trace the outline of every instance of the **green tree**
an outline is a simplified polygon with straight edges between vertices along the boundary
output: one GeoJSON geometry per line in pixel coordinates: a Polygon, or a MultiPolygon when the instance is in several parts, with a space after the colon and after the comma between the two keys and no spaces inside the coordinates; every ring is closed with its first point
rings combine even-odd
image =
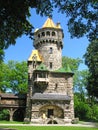
{"type": "Polygon", "coordinates": [[[87,78],[87,89],[90,97],[91,95],[92,98],[97,97],[98,99],[98,40],[94,40],[94,41],[90,43],[88,47],[85,56],[84,54],[85,60],[85,64],[88,66],[89,70],[89,74],[87,78]]]}
{"type": "Polygon", "coordinates": [[[9,120],[9,115],[10,117],[9,112],[7,109],[2,109],[4,110],[0,110],[0,120],[9,120]]]}
{"type": "Polygon", "coordinates": [[[7,48],[10,44],[13,44],[14,46],[16,38],[21,36],[23,34],[29,35],[32,39],[32,31],[33,27],[30,22],[28,18],[31,16],[30,12],[30,8],[36,8],[37,13],[40,13],[41,15],[46,14],[46,15],[50,14],[52,6],[49,1],[46,1],[44,0],[44,2],[40,0],[34,0],[36,1],[28,0],[18,0],[13,2],[13,0],[1,0],[0,3],[0,48],[3,49],[7,48]]]}
{"type": "Polygon", "coordinates": [[[62,58],[62,64],[63,68],[67,69],[66,68],[68,64],[69,65],[72,71],[73,72],[77,71],[80,64],[81,62],[82,64],[82,60],[78,58],[76,59],[71,58],[64,56],[62,58]]]}
{"type": "Polygon", "coordinates": [[[75,59],[63,56],[62,61],[62,65],[66,70],[67,65],[67,63],[72,71],[73,73],[74,71],[74,82],[73,80],[74,84],[74,93],[76,93],[76,92],[81,94],[81,99],[85,99],[82,97],[85,97],[87,93],[86,90],[86,78],[88,75],[88,71],[86,70],[81,71],[77,70],[79,69],[79,66],[83,61],[80,59],[79,58],[75,59]]]}
{"type": "Polygon", "coordinates": [[[8,91],[12,91],[10,92],[17,94],[15,93],[23,94],[27,92],[27,80],[28,82],[27,77],[27,63],[25,62],[21,62],[9,61],[8,64],[4,64],[3,62],[2,66],[2,70],[0,70],[1,74],[2,72],[1,78],[2,76],[2,80],[0,80],[0,85],[1,91],[5,92],[8,91]]]}
{"type": "Polygon", "coordinates": [[[77,96],[78,93],[78,96],[81,101],[85,101],[85,99],[88,95],[87,88],[86,90],[87,82],[87,78],[89,74],[88,70],[81,70],[83,71],[78,71],[75,73],[74,80],[74,91],[77,96]]]}
{"type": "Polygon", "coordinates": [[[96,0],[88,0],[90,1],[84,0],[61,0],[19,0],[13,2],[13,0],[0,0],[0,49],[3,50],[9,46],[11,44],[15,44],[17,37],[19,37],[24,34],[28,35],[32,38],[33,33],[32,32],[33,27],[30,22],[28,18],[31,16],[30,11],[31,8],[35,8],[37,13],[37,14],[49,16],[49,15],[52,16],[52,12],[54,8],[57,8],[60,13],[66,14],[69,20],[68,21],[68,28],[71,35],[71,37],[76,37],[78,38],[84,36],[82,35],[86,35],[89,39],[90,40],[94,40],[92,39],[98,38],[98,29],[97,31],[98,23],[98,14],[97,16],[98,10],[98,1],[96,0]]]}
{"type": "Polygon", "coordinates": [[[85,101],[81,101],[81,98],[78,98],[81,96],[79,94],[75,94],[74,98],[74,102],[75,116],[77,117],[81,120],[86,120],[91,119],[92,111],[92,109],[89,104],[85,101]]]}

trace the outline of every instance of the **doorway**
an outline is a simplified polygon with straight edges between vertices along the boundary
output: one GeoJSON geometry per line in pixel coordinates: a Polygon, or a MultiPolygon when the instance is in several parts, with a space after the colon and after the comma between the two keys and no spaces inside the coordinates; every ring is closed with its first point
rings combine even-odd
{"type": "Polygon", "coordinates": [[[49,118],[54,115],[53,110],[54,109],[48,109],[48,118],[49,118]]]}

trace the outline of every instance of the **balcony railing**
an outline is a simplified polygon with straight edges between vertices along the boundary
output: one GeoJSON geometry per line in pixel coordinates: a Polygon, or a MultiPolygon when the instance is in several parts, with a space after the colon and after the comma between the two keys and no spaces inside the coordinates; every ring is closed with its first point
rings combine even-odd
{"type": "Polygon", "coordinates": [[[34,82],[49,82],[49,79],[47,78],[35,78],[34,82]]]}

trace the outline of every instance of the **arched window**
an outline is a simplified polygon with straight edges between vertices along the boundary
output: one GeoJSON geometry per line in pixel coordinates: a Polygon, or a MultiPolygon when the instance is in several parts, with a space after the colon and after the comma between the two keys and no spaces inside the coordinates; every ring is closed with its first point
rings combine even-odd
{"type": "Polygon", "coordinates": [[[40,34],[38,34],[38,38],[40,38],[40,34]]]}
{"type": "Polygon", "coordinates": [[[52,32],[52,36],[55,36],[56,35],[55,32],[52,32]]]}
{"type": "Polygon", "coordinates": [[[42,32],[42,36],[45,36],[45,32],[42,32]]]}
{"type": "Polygon", "coordinates": [[[48,30],[46,33],[47,36],[50,36],[50,32],[48,30]]]}

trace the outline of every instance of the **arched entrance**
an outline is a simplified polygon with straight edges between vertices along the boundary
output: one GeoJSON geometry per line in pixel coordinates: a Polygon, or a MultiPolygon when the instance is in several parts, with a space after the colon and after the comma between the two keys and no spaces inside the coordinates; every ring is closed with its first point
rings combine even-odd
{"type": "Polygon", "coordinates": [[[18,109],[14,112],[13,117],[13,121],[23,121],[24,119],[24,110],[20,109],[18,109]]]}
{"type": "MultiPolygon", "coordinates": [[[[46,105],[42,107],[41,107],[39,111],[39,116],[42,117],[43,117],[43,113],[45,117],[46,115],[46,118],[51,118],[49,119],[54,118],[64,118],[64,112],[62,108],[58,106],[54,105],[46,105]]],[[[55,120],[54,123],[56,123],[55,120]]],[[[50,122],[51,124],[51,121],[50,122]]]]}

